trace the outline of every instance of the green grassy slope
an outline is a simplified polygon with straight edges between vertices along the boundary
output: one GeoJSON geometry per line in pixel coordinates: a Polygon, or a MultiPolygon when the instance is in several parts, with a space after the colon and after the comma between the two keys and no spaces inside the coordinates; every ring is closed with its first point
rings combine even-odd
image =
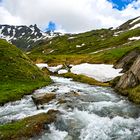
{"type": "Polygon", "coordinates": [[[140,34],[140,29],[129,30],[119,33],[118,36],[115,36],[115,32],[116,33],[119,31],[108,29],[102,29],[100,30],[95,30],[88,32],[79,34],[71,35],[67,35],[61,36],[54,38],[50,41],[42,42],[31,51],[31,54],[46,54],[44,55],[53,54],[85,54],[94,52],[98,50],[116,47],[120,47],[126,43],[130,43],[133,42],[129,40],[129,38],[135,36],[139,36],[140,34]],[[82,47],[77,47],[75,46],[79,45],[82,47]],[[83,43],[83,47],[82,45],[83,43]]]}
{"type": "Polygon", "coordinates": [[[124,55],[128,52],[134,49],[135,48],[140,48],[140,41],[133,41],[133,42],[108,50],[94,54],[59,54],[55,55],[53,54],[47,55],[39,53],[29,54],[29,57],[36,63],[46,62],[47,63],[51,65],[66,64],[73,64],[86,63],[84,62],[91,63],[102,63],[113,64],[118,60],[124,55]]]}
{"type": "Polygon", "coordinates": [[[23,95],[28,94],[38,87],[43,86],[49,83],[50,83],[50,78],[46,76],[45,78],[44,75],[35,65],[34,66],[28,57],[18,49],[14,46],[10,44],[3,40],[0,40],[0,103],[1,105],[9,101],[20,99],[23,95]]]}
{"type": "Polygon", "coordinates": [[[53,65],[61,63],[79,63],[83,62],[98,63],[114,63],[119,59],[126,53],[137,47],[140,47],[140,41],[133,41],[128,39],[136,36],[140,36],[140,28],[136,28],[138,29],[130,30],[126,30],[118,33],[118,29],[114,30],[108,29],[94,30],[89,32],[78,34],[60,36],[55,38],[49,41],[45,41],[41,43],[28,53],[29,57],[35,62],[46,62],[53,65]],[[104,50],[104,51],[96,53],[93,52],[100,51],[100,50],[104,50]],[[80,45],[82,46],[80,47],[76,47],[76,45],[80,45]],[[114,35],[117,33],[117,36],[114,35]]]}

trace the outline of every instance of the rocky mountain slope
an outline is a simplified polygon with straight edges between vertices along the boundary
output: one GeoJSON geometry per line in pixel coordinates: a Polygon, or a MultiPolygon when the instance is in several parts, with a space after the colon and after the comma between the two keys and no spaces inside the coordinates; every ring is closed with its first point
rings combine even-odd
{"type": "Polygon", "coordinates": [[[36,24],[34,25],[30,25],[29,27],[27,26],[18,26],[4,25],[0,25],[0,38],[5,39],[9,42],[10,42],[15,45],[19,48],[24,49],[22,50],[27,50],[31,49],[34,45],[36,45],[42,40],[51,38],[56,36],[60,34],[58,33],[48,32],[46,33],[42,31],[38,28],[36,24]]]}
{"type": "Polygon", "coordinates": [[[50,82],[50,78],[48,76],[44,76],[43,72],[38,69],[25,54],[14,46],[10,44],[5,41],[0,39],[0,105],[9,101],[11,101],[19,99],[25,94],[29,94],[33,90],[44,85],[45,85],[50,82]]]}

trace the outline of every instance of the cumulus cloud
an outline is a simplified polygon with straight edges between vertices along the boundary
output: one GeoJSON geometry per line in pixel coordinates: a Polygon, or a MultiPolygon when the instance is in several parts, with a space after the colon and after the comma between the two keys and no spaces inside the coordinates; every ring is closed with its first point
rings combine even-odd
{"type": "Polygon", "coordinates": [[[2,4],[1,6],[0,4],[0,24],[6,23],[9,24],[24,24],[28,25],[37,23],[36,24],[43,28],[47,25],[49,21],[51,21],[55,22],[58,26],[58,30],[64,30],[67,32],[81,32],[94,29],[107,27],[115,27],[121,24],[125,21],[129,19],[134,17],[139,16],[140,10],[140,0],[134,2],[128,5],[124,10],[120,11],[116,9],[113,8],[113,4],[111,3],[107,0],[4,0],[2,4]]]}
{"type": "Polygon", "coordinates": [[[21,19],[20,21],[20,17],[16,16],[14,16],[9,12],[8,11],[8,10],[3,7],[0,6],[0,24],[4,24],[17,25],[22,24],[21,19]]]}

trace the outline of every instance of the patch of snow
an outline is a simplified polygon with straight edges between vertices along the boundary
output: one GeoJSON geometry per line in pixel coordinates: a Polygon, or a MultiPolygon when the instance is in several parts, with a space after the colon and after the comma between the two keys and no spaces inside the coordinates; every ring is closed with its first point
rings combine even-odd
{"type": "Polygon", "coordinates": [[[23,27],[18,27],[18,30],[21,30],[22,28],[23,27]]]}
{"type": "Polygon", "coordinates": [[[37,32],[35,32],[35,35],[37,35],[37,32]]]}
{"type": "Polygon", "coordinates": [[[135,29],[140,27],[140,23],[139,23],[135,25],[131,28],[130,29],[130,30],[135,29]]]}
{"type": "Polygon", "coordinates": [[[13,40],[14,40],[18,39],[14,37],[13,40]]]}
{"type": "Polygon", "coordinates": [[[68,73],[68,70],[64,69],[62,69],[58,71],[58,74],[61,74],[68,73]]]}
{"type": "Polygon", "coordinates": [[[12,37],[8,36],[3,36],[3,40],[4,38],[5,40],[9,41],[13,38],[12,37]]]}
{"type": "Polygon", "coordinates": [[[24,33],[23,31],[22,36],[26,34],[24,33]]]}
{"type": "Polygon", "coordinates": [[[3,29],[1,27],[0,32],[0,38],[2,38],[2,31],[3,29]]]}
{"type": "Polygon", "coordinates": [[[44,63],[40,63],[35,65],[41,69],[46,68],[48,68],[48,64],[44,63]]]}
{"type": "Polygon", "coordinates": [[[41,31],[40,33],[44,36],[48,35],[47,34],[41,31]]]}
{"type": "Polygon", "coordinates": [[[121,69],[115,69],[114,70],[113,65],[99,64],[92,64],[84,63],[82,64],[73,66],[71,69],[71,72],[75,74],[82,74],[95,79],[102,82],[106,82],[111,80],[118,76],[121,76],[122,74],[123,73],[119,73],[123,70],[121,69]]]}
{"type": "Polygon", "coordinates": [[[140,36],[136,37],[132,37],[128,39],[130,40],[140,40],[140,36]]]}
{"type": "Polygon", "coordinates": [[[115,36],[115,37],[119,35],[117,34],[112,35],[115,36]]]}
{"type": "Polygon", "coordinates": [[[48,67],[49,71],[50,71],[54,73],[54,72],[58,72],[63,66],[64,65],[59,65],[55,67],[48,67]]]}
{"type": "Polygon", "coordinates": [[[130,25],[131,25],[140,20],[140,17],[137,18],[130,23],[130,25]]]}
{"type": "Polygon", "coordinates": [[[84,42],[81,46],[85,46],[84,42]]]}
{"type": "Polygon", "coordinates": [[[10,34],[11,28],[7,28],[8,33],[10,34]]]}
{"type": "Polygon", "coordinates": [[[118,36],[119,34],[125,32],[123,31],[117,31],[119,32],[115,32],[113,36],[118,36]]]}
{"type": "Polygon", "coordinates": [[[76,49],[77,48],[83,47],[80,45],[76,45],[76,49]]]}
{"type": "Polygon", "coordinates": [[[15,29],[13,29],[13,37],[14,37],[16,33],[15,29]]]}
{"type": "Polygon", "coordinates": [[[85,44],[85,43],[80,44],[82,45],[76,45],[76,48],[80,48],[86,45],[85,44]]]}
{"type": "Polygon", "coordinates": [[[30,27],[30,28],[33,32],[32,35],[35,31],[35,28],[34,27],[30,27]]]}
{"type": "Polygon", "coordinates": [[[38,38],[31,39],[35,42],[38,41],[42,39],[42,37],[38,38]]]}
{"type": "Polygon", "coordinates": [[[71,40],[77,38],[75,37],[69,37],[68,40],[71,40]]]}
{"type": "Polygon", "coordinates": [[[54,50],[52,50],[48,53],[50,53],[54,52],[54,50]]]}
{"type": "Polygon", "coordinates": [[[46,68],[48,68],[48,70],[54,73],[54,72],[58,72],[61,68],[62,70],[63,65],[53,66],[55,67],[49,67],[48,64],[44,63],[40,63],[35,65],[37,66],[41,69],[46,68]]]}
{"type": "Polygon", "coordinates": [[[32,52],[28,52],[25,54],[30,54],[32,52]]]}
{"type": "Polygon", "coordinates": [[[109,50],[117,48],[115,47],[110,47],[112,48],[108,48],[97,51],[91,53],[89,54],[94,54],[98,53],[109,50]]]}

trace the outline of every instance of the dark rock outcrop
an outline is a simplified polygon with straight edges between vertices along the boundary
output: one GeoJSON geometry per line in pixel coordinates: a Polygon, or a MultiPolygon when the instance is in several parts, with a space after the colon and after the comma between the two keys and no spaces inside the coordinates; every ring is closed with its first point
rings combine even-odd
{"type": "Polygon", "coordinates": [[[119,59],[117,66],[116,64],[115,68],[123,68],[124,73],[125,72],[120,78],[119,77],[117,81],[114,81],[113,85],[117,91],[118,91],[123,95],[128,95],[129,99],[133,101],[134,102],[139,104],[140,102],[140,91],[139,93],[140,85],[140,50],[136,49],[138,50],[135,50],[131,52],[125,56],[120,60],[119,59]]]}
{"type": "Polygon", "coordinates": [[[115,88],[118,88],[116,89],[121,88],[119,89],[131,88],[137,86],[140,82],[140,55],[135,61],[134,63],[128,71],[122,76],[121,77],[115,88]]]}
{"type": "Polygon", "coordinates": [[[122,71],[123,73],[129,70],[133,64],[134,62],[140,54],[140,50],[138,49],[136,49],[132,51],[125,55],[123,58],[119,59],[114,67],[114,68],[118,69],[121,68],[124,70],[122,71]]]}

